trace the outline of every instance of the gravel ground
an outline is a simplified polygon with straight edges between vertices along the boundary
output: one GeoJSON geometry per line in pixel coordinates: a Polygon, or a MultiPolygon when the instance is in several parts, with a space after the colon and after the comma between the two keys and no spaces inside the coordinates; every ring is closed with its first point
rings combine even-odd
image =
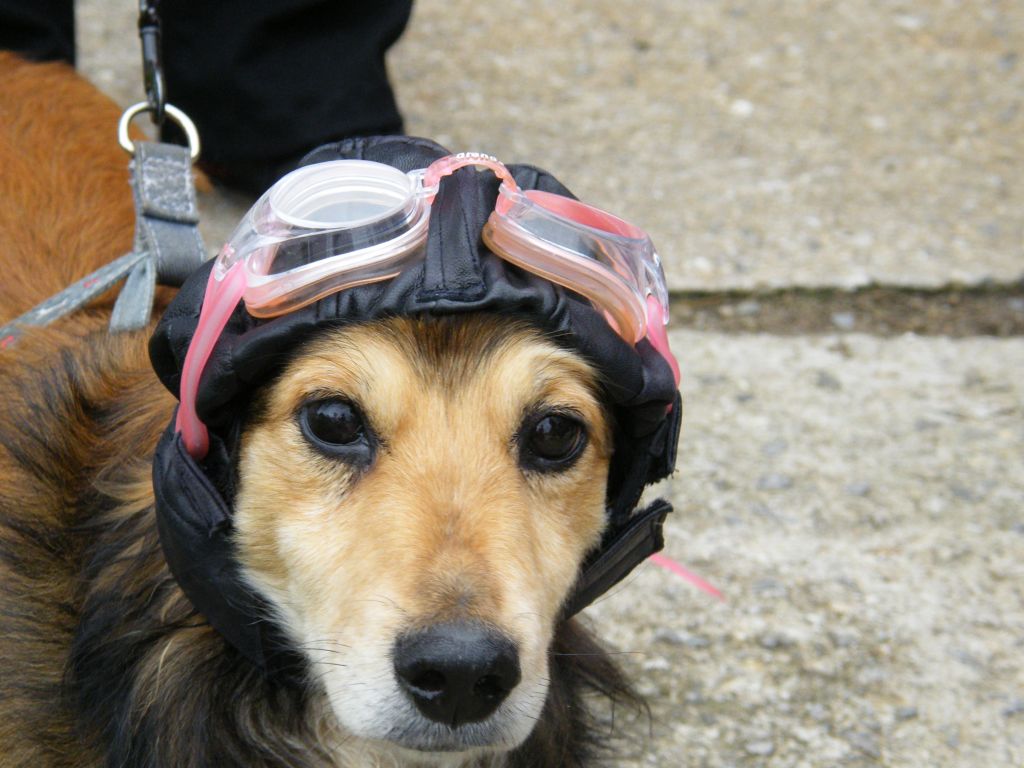
{"type": "MultiPolygon", "coordinates": [[[[871,301],[813,308],[823,320],[776,329],[843,335],[783,336],[675,331],[672,342],[683,364],[686,421],[677,476],[662,489],[678,504],[668,528],[667,553],[724,589],[726,601],[714,601],[668,572],[650,564],[587,613],[618,651],[651,702],[651,722],[616,715],[626,737],[617,766],[726,766],[1023,768],[1024,751],[1024,339],[860,336],[871,301]]],[[[1024,272],[1024,63],[1024,5],[1006,0],[721,2],[698,0],[511,0],[501,3],[418,0],[412,26],[390,61],[409,129],[461,149],[482,149],[547,166],[580,194],[647,225],[666,256],[671,284],[676,290],[846,288],[871,282],[933,286],[1015,280],[1024,272]]],[[[79,1],[82,70],[123,104],[140,98],[132,2],[125,0],[79,1]]],[[[249,201],[218,190],[203,196],[204,230],[212,248],[222,242],[249,201]]],[[[1010,291],[974,325],[892,323],[930,333],[1017,327],[999,314],[1019,312],[1019,292],[1010,291]]],[[[768,300],[732,294],[741,323],[706,326],[757,330],[775,310],[768,300]]]]}
{"type": "Polygon", "coordinates": [[[675,332],[671,340],[683,363],[686,416],[677,476],[663,488],[678,507],[667,526],[667,554],[723,589],[727,599],[720,603],[651,563],[590,612],[651,699],[654,717],[650,739],[643,721],[630,726],[636,760],[615,765],[756,766],[862,766],[1020,768],[1024,761],[1024,446],[1024,340],[879,339],[863,336],[784,338],[675,332]]]}

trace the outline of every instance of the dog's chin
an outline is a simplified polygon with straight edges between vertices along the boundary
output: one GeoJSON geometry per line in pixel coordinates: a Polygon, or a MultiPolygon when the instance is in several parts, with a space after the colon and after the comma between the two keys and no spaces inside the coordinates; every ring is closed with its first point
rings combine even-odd
{"type": "Polygon", "coordinates": [[[378,706],[377,716],[372,718],[360,717],[358,722],[350,722],[351,711],[345,706],[335,707],[335,715],[344,730],[352,736],[372,743],[376,751],[391,757],[397,765],[412,765],[439,766],[462,765],[482,757],[508,752],[519,746],[528,738],[539,715],[527,716],[522,710],[524,702],[506,702],[492,715],[483,721],[463,724],[455,728],[426,719],[412,705],[400,698],[391,699],[391,706],[378,706]]]}
{"type": "Polygon", "coordinates": [[[404,733],[394,739],[389,739],[381,743],[382,748],[392,754],[398,764],[438,766],[459,765],[470,762],[482,757],[507,752],[508,748],[491,744],[486,746],[472,746],[467,743],[473,741],[475,737],[469,737],[449,731],[448,733],[426,733],[413,735],[404,733]]]}
{"type": "Polygon", "coordinates": [[[389,727],[368,729],[368,732],[354,734],[416,755],[421,760],[433,754],[443,757],[463,756],[468,757],[491,753],[508,751],[520,745],[528,736],[535,721],[503,715],[500,710],[495,715],[482,722],[464,724],[454,728],[428,720],[417,714],[405,712],[393,720],[389,727]]]}
{"type": "Polygon", "coordinates": [[[454,729],[441,724],[426,721],[421,718],[419,722],[414,722],[394,727],[386,738],[387,742],[407,751],[418,753],[421,757],[425,754],[437,754],[442,757],[463,756],[476,756],[481,754],[506,751],[517,746],[523,740],[516,737],[491,719],[480,723],[465,724],[454,729]]]}

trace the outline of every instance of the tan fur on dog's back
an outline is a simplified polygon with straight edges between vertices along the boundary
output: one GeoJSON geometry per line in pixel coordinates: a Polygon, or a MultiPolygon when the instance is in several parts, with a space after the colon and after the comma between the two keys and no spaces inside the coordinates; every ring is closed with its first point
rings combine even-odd
{"type": "MultiPolygon", "coordinates": [[[[0,51],[0,243],[4,244],[0,260],[0,323],[9,321],[80,278],[132,249],[134,210],[130,191],[129,156],[116,141],[120,110],[114,102],[62,63],[29,63],[8,52],[0,51]]],[[[64,328],[79,333],[106,323],[115,294],[112,290],[63,322],[64,328]]],[[[157,309],[165,305],[172,293],[161,287],[156,296],[157,309]]],[[[196,183],[202,188],[210,183],[200,174],[196,183]]],[[[144,138],[133,126],[131,136],[144,138]]]]}
{"type": "Polygon", "coordinates": [[[10,53],[0,52],[0,241],[3,245],[3,272],[0,281],[0,321],[8,320],[131,248],[133,215],[126,155],[115,140],[119,113],[118,106],[62,64],[33,64],[19,60],[10,53]]]}

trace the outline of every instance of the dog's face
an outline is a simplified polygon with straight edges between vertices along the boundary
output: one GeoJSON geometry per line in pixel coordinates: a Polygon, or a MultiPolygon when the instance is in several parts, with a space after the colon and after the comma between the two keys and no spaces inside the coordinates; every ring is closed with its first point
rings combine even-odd
{"type": "Polygon", "coordinates": [[[306,656],[344,733],[424,754],[508,750],[525,740],[541,712],[547,692],[547,655],[558,614],[587,551],[597,543],[604,526],[604,501],[612,436],[592,368],[532,330],[504,321],[470,318],[428,322],[397,319],[327,332],[303,349],[264,393],[243,436],[235,513],[239,556],[247,579],[271,602],[283,627],[306,656]]]}

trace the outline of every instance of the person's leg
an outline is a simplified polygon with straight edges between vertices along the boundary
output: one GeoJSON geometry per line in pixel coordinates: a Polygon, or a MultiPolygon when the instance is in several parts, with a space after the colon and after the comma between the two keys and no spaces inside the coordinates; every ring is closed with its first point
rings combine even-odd
{"type": "Polygon", "coordinates": [[[0,49],[13,51],[31,60],[40,61],[62,60],[74,66],[75,60],[74,12],[73,0],[0,0],[0,49]]]}
{"type": "Polygon", "coordinates": [[[303,154],[319,144],[349,136],[401,132],[402,123],[384,66],[384,52],[399,37],[409,18],[412,0],[177,0],[163,0],[160,9],[163,25],[163,53],[168,101],[183,109],[196,123],[202,139],[204,160],[214,175],[256,192],[266,187],[303,154]]]}

